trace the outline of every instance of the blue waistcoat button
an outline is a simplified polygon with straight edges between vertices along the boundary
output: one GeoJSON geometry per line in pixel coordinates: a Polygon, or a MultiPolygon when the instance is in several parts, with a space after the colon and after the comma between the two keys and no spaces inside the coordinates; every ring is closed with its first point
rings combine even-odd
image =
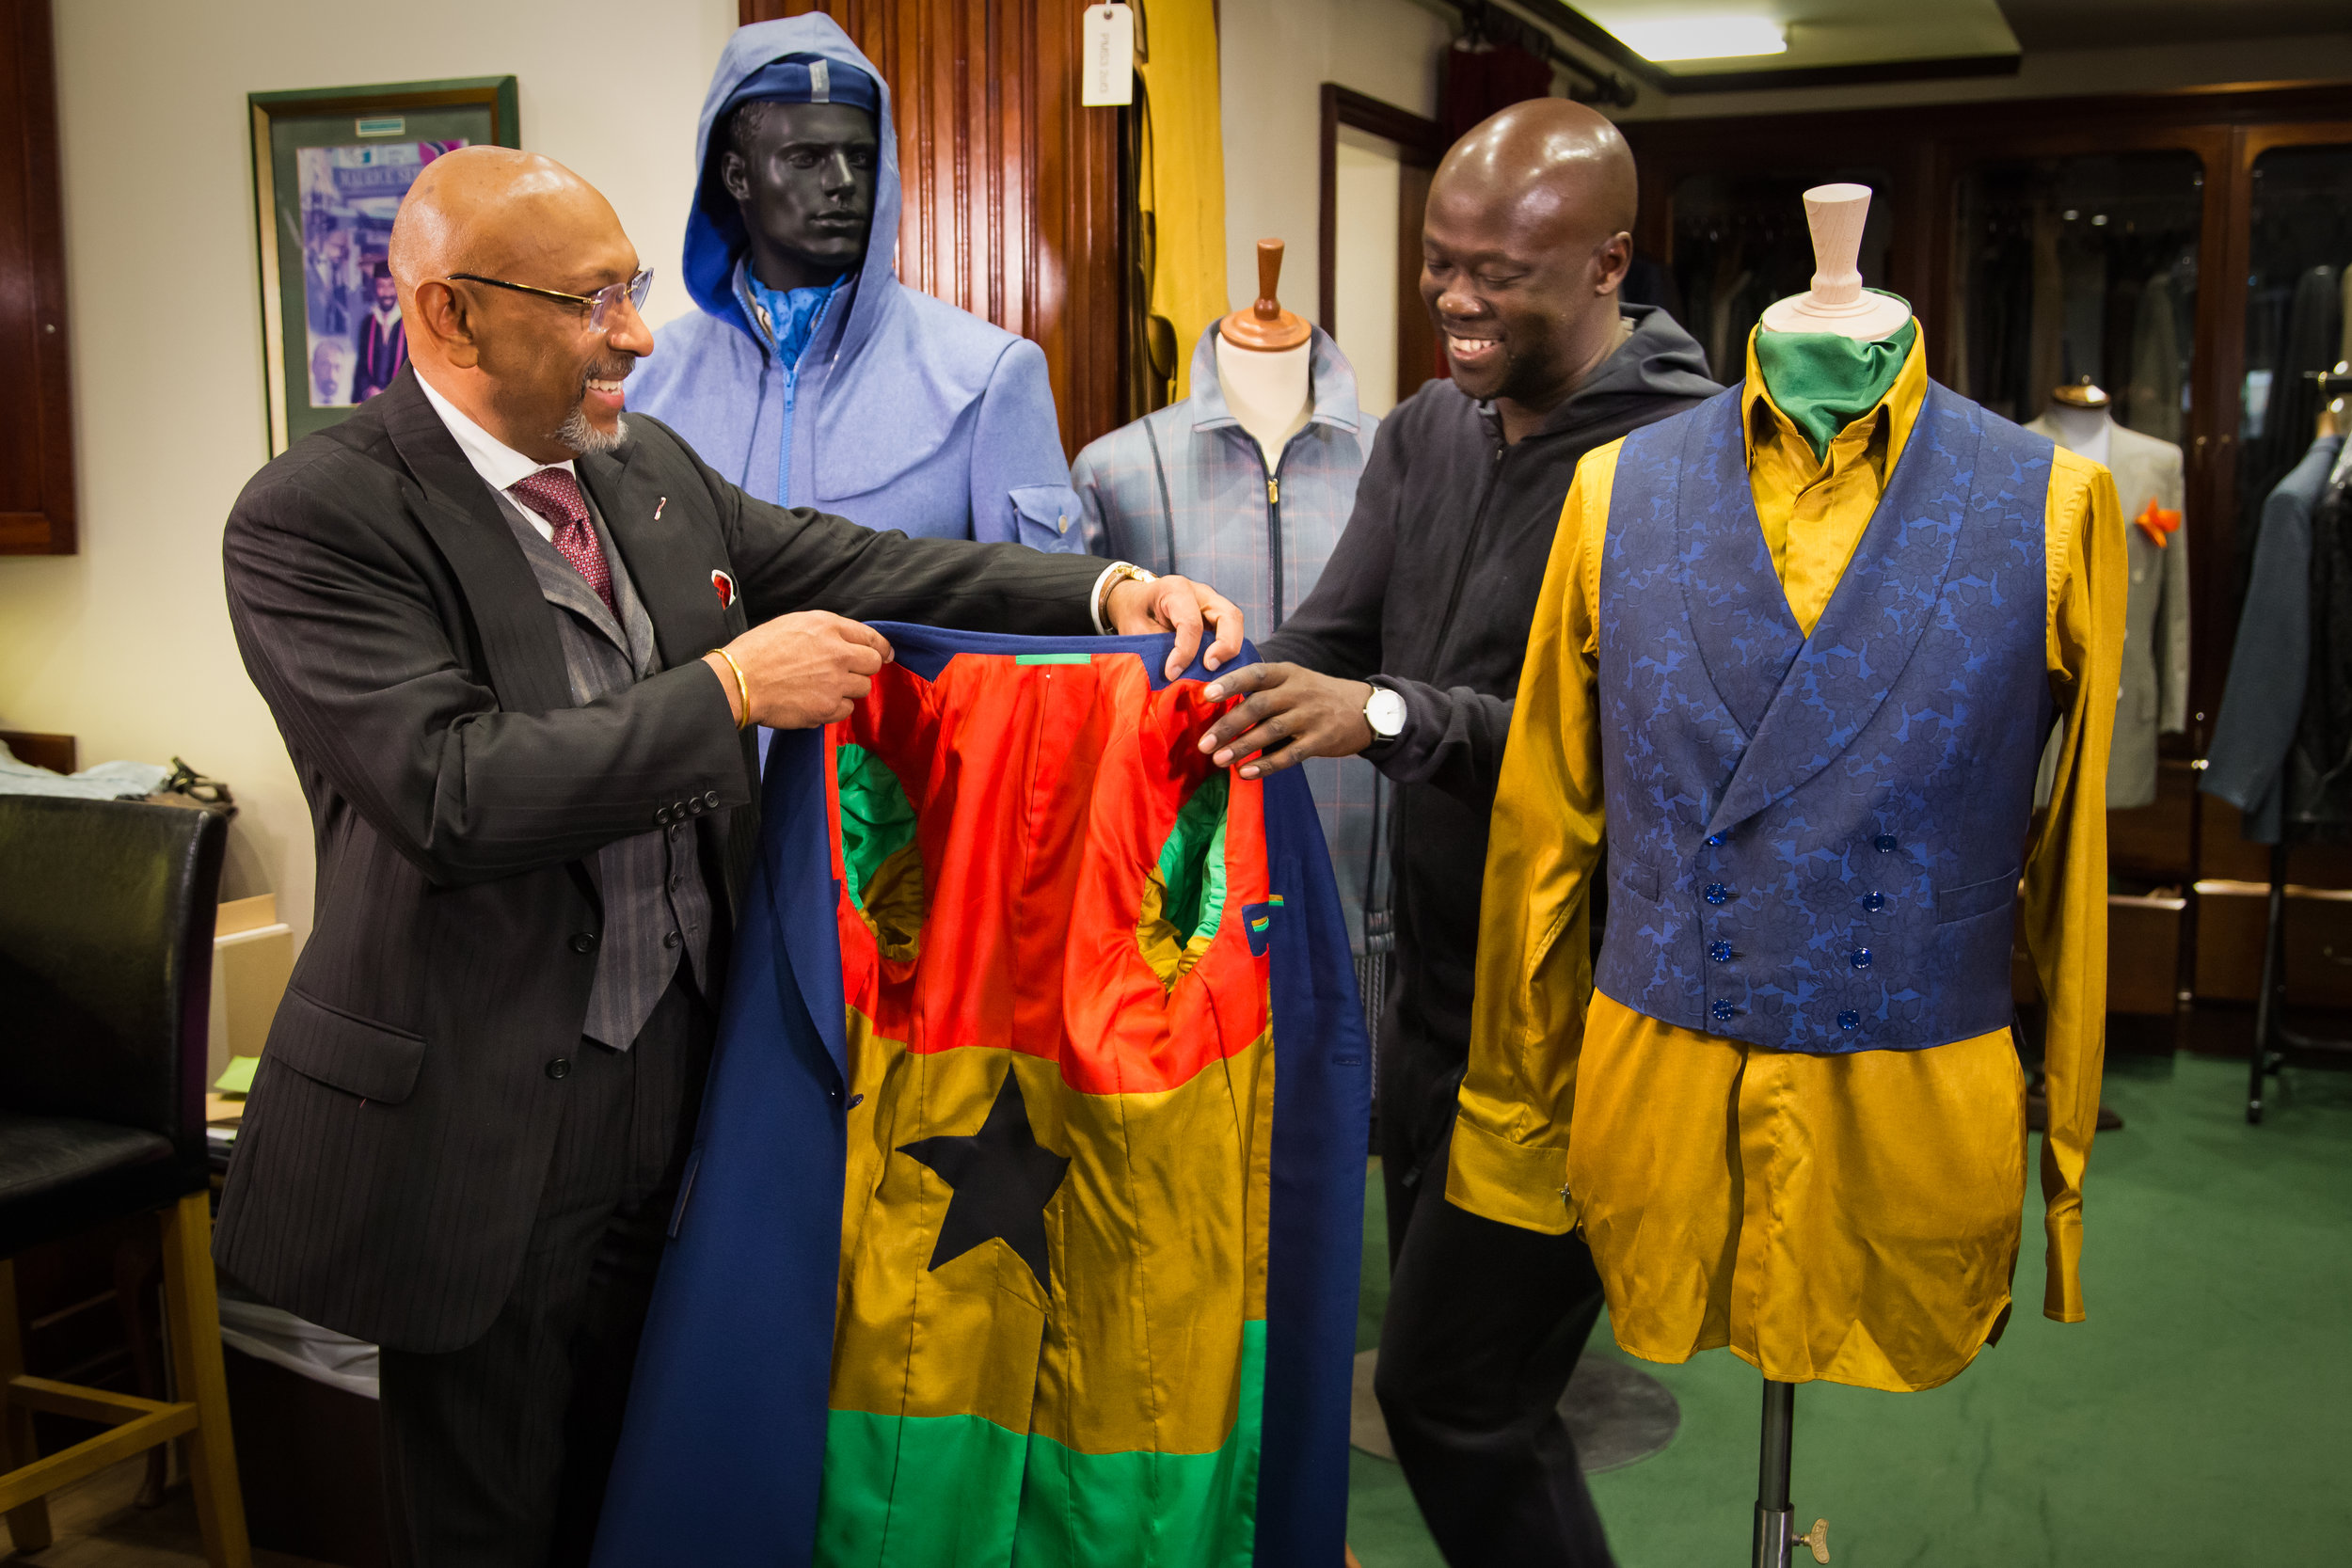
{"type": "Polygon", "coordinates": [[[1859,1028],[1861,1018],[1857,1010],[1848,1009],[1838,1013],[1837,1022],[1841,1030],[1851,1032],[1859,1028]]]}
{"type": "Polygon", "coordinates": [[[1733,1004],[1725,1000],[1718,1000],[1712,1004],[1712,1016],[1719,1022],[1727,1021],[1734,1017],[1738,1010],[1733,1004]]]}
{"type": "Polygon", "coordinates": [[[1885,907],[1886,899],[1883,893],[1874,891],[1865,895],[1862,900],[1862,905],[1867,911],[1875,913],[1880,911],[1885,907]]]}
{"type": "Polygon", "coordinates": [[[1871,964],[1871,952],[1867,947],[1854,949],[1851,956],[1851,966],[1858,970],[1867,970],[1871,964]]]}
{"type": "Polygon", "coordinates": [[[1707,885],[1704,891],[1704,896],[1708,905],[1719,906],[1726,902],[1731,895],[1730,889],[1723,882],[1714,882],[1707,885]]]}
{"type": "Polygon", "coordinates": [[[1882,833],[1877,835],[1873,841],[1873,847],[1879,853],[1893,853],[1899,847],[1899,842],[1896,836],[1890,833],[1882,833]]]}
{"type": "Polygon", "coordinates": [[[1734,951],[1729,942],[1718,941],[1712,943],[1708,950],[1710,958],[1719,963],[1728,962],[1734,958],[1734,951]]]}

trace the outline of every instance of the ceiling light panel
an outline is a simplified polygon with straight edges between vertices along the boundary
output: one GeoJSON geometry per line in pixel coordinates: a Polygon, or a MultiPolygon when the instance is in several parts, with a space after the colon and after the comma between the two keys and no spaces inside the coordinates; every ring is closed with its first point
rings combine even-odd
{"type": "Polygon", "coordinates": [[[1630,49],[1654,63],[1780,55],[1788,50],[1787,31],[1772,18],[1750,14],[1695,13],[1681,15],[1603,15],[1596,18],[1630,49]]]}

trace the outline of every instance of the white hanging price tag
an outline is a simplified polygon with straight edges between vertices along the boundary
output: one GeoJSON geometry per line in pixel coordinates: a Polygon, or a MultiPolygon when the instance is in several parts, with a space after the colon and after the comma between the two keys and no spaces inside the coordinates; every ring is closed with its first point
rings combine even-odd
{"type": "Polygon", "coordinates": [[[1133,103],[1134,71],[1134,19],[1130,7],[1123,3],[1090,3],[1084,8],[1082,25],[1082,106],[1127,105],[1133,103]]]}

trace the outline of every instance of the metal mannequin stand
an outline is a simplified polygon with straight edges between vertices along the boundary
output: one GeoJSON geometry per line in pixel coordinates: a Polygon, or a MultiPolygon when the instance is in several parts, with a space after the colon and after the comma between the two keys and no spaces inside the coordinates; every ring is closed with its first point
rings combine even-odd
{"type": "Polygon", "coordinates": [[[1793,1429],[1794,1384],[1768,1380],[1764,1383],[1758,1496],[1753,1561],[1756,1568],[1793,1568],[1798,1545],[1808,1546],[1816,1564],[1829,1563],[1826,1519],[1817,1518],[1810,1532],[1796,1534],[1788,1497],[1793,1429]]]}
{"type": "Polygon", "coordinates": [[[2340,1062],[2352,1053],[2352,1040],[2319,1038],[2289,1031],[2282,1021],[2286,986],[2284,971],[2284,928],[2288,847],[2283,837],[2271,850],[2265,940],[2257,1005],[2246,1117],[2249,1124],[2261,1124],[2266,1076],[2274,1075],[2295,1056],[2330,1058],[2340,1062]]]}

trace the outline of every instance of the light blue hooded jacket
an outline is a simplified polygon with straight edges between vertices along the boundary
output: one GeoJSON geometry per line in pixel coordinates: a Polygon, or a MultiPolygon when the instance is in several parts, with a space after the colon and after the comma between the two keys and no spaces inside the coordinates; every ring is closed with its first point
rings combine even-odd
{"type": "Polygon", "coordinates": [[[888,84],[831,18],[814,13],[739,28],[724,50],[701,114],[697,140],[697,193],[683,247],[686,282],[700,309],[656,333],[657,349],[628,381],[628,407],[671,425],[720,473],[758,498],[832,512],[871,528],[919,535],[1022,542],[1045,549],[1078,553],[1084,545],[1042,352],[1037,345],[900,283],[892,267],[902,198],[888,84]],[[793,367],[782,365],[749,297],[746,236],[734,201],[718,182],[712,141],[724,135],[721,112],[738,85],[767,63],[795,53],[819,55],[867,73],[880,90],[880,157],[871,240],[855,279],[834,295],[793,367]],[[778,495],[787,441],[790,451],[788,495],[778,495]]]}

